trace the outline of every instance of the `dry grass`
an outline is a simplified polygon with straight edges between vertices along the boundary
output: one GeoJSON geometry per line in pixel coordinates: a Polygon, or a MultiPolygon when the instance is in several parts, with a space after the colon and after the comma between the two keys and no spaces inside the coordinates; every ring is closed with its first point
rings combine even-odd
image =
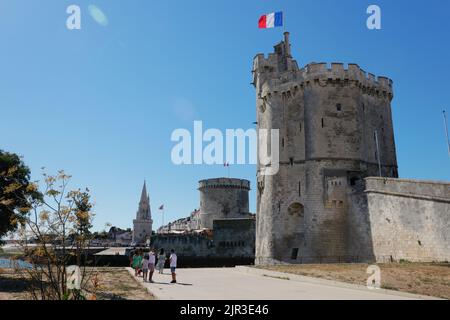
{"type": "Polygon", "coordinates": [[[97,295],[97,299],[112,300],[151,300],[156,299],[134,279],[125,268],[118,267],[120,268],[98,268],[96,269],[98,273],[100,286],[97,295]]]}
{"type": "MultiPolygon", "coordinates": [[[[449,299],[450,299],[450,264],[401,263],[397,264],[378,264],[381,270],[381,284],[382,288],[449,299]]],[[[350,283],[354,284],[365,285],[369,275],[366,272],[368,264],[320,264],[318,265],[293,265],[263,266],[257,267],[264,269],[313,277],[350,283]]]]}
{"type": "MultiPolygon", "coordinates": [[[[128,272],[125,268],[95,268],[98,275],[98,286],[96,292],[96,298],[99,300],[152,300],[155,298],[151,294],[139,285],[128,272]]],[[[11,269],[0,269],[0,300],[25,300],[31,298],[27,292],[27,279],[23,278],[11,269]]],[[[90,284],[90,290],[94,287],[90,284]]]]}

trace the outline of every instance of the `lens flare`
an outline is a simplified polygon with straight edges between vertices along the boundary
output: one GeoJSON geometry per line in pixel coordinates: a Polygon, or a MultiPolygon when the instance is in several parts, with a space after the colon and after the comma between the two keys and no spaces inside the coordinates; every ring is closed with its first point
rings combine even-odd
{"type": "Polygon", "coordinates": [[[108,20],[106,16],[100,8],[92,4],[88,6],[89,13],[94,20],[100,25],[103,26],[107,26],[108,24],[108,20]]]}

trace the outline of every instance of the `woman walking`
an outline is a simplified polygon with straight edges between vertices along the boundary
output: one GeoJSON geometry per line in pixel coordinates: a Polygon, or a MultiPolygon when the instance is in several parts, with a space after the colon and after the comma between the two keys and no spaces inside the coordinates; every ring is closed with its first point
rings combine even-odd
{"type": "Polygon", "coordinates": [[[159,274],[163,274],[165,262],[166,260],[166,256],[164,250],[165,249],[161,249],[159,253],[158,258],[157,268],[159,272],[159,274]]]}
{"type": "Polygon", "coordinates": [[[140,272],[140,269],[142,265],[142,256],[140,252],[138,251],[134,253],[132,260],[132,267],[135,271],[135,276],[138,276],[140,272]]]}
{"type": "MultiPolygon", "coordinates": [[[[147,281],[147,277],[149,270],[150,261],[149,254],[145,254],[143,261],[142,259],[142,263],[143,281],[145,282],[147,281]]],[[[151,280],[151,275],[150,278],[151,280]]]]}

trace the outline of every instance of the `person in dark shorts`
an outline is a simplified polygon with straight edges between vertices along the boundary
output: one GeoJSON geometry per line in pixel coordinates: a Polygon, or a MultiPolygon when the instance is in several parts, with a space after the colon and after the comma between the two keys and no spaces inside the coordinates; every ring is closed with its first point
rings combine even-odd
{"type": "Polygon", "coordinates": [[[171,283],[177,283],[176,278],[176,274],[177,260],[177,256],[175,253],[174,249],[172,249],[171,252],[170,259],[170,267],[172,276],[172,280],[171,283]]]}

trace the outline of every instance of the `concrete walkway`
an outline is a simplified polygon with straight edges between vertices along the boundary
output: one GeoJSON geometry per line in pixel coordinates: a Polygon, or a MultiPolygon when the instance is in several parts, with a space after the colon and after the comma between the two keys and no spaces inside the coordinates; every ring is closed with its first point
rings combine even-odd
{"type": "MultiPolygon", "coordinates": [[[[292,274],[282,274],[286,276],[255,273],[249,268],[238,267],[238,268],[177,269],[177,284],[170,284],[171,279],[170,270],[166,269],[162,276],[155,271],[154,278],[155,283],[144,283],[142,278],[135,278],[159,300],[309,300],[314,299],[363,300],[388,300],[419,299],[424,297],[401,293],[391,292],[384,290],[370,290],[364,287],[311,278],[306,281],[291,280],[292,274]]],[[[134,272],[131,268],[127,268],[133,276],[134,272]]]]}

